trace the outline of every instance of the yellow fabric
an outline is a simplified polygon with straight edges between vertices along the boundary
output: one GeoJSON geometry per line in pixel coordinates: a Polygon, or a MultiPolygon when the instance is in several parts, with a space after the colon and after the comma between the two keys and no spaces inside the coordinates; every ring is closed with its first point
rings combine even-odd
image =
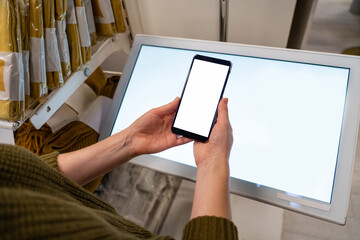
{"type": "Polygon", "coordinates": [[[111,2],[114,14],[115,21],[117,32],[121,33],[124,32],[125,32],[126,28],[124,20],[124,15],[122,6],[121,1],[122,0],[111,0],[111,2]]]}
{"type": "Polygon", "coordinates": [[[71,72],[75,72],[79,70],[83,63],[82,62],[81,51],[80,42],[77,25],[75,24],[67,24],[67,26],[66,30],[68,38],[70,54],[71,64],[71,72]]]}
{"type": "MultiPolygon", "coordinates": [[[[55,20],[59,22],[65,23],[66,21],[66,14],[67,4],[67,0],[56,0],[55,3],[55,20]]],[[[62,61],[61,62],[61,66],[64,82],[71,74],[71,69],[70,58],[69,61],[64,60],[62,61]]],[[[59,38],[59,36],[58,35],[58,39],[59,43],[60,41],[64,42],[62,44],[66,45],[68,48],[68,44],[67,39],[64,40],[59,38]]],[[[66,51],[62,54],[67,55],[69,54],[69,49],[67,48],[65,49],[59,49],[59,51],[66,51]]]]}
{"type": "Polygon", "coordinates": [[[94,33],[90,33],[91,45],[94,46],[97,44],[97,36],[95,31],[94,33]]]}
{"type": "Polygon", "coordinates": [[[95,25],[94,14],[93,12],[91,0],[84,0],[84,2],[86,10],[86,15],[89,28],[90,37],[92,46],[96,45],[97,41],[96,30],[95,25]]]}
{"type": "Polygon", "coordinates": [[[88,47],[81,47],[81,54],[83,63],[86,63],[91,60],[91,45],[88,47]]]}
{"type": "Polygon", "coordinates": [[[42,0],[30,0],[30,36],[33,37],[40,38],[44,36],[43,20],[42,5],[42,0]]]}
{"type": "MultiPolygon", "coordinates": [[[[25,105],[23,100],[24,98],[24,91],[23,87],[24,85],[22,63],[19,58],[16,59],[8,63],[0,57],[2,61],[0,68],[1,73],[0,80],[0,91],[4,92],[9,91],[15,88],[19,92],[16,92],[16,96],[12,96],[14,91],[9,92],[8,95],[13,100],[8,100],[9,98],[0,99],[0,119],[15,121],[22,119],[24,116],[24,111],[25,105]],[[5,78],[4,72],[6,65],[11,65],[15,67],[11,71],[17,71],[15,72],[11,72],[9,79],[5,78]],[[5,81],[8,83],[9,89],[6,89],[5,81]],[[17,77],[12,77],[13,75],[17,77]]],[[[18,1],[4,0],[0,0],[0,52],[11,53],[16,53],[20,54],[21,50],[21,21],[19,13],[19,8],[18,1]]]]}
{"type": "Polygon", "coordinates": [[[20,114],[24,114],[24,103],[22,100],[21,102],[17,101],[8,101],[0,100],[0,119],[2,119],[12,121],[16,121],[20,120],[25,116],[23,115],[18,115],[20,114]],[[21,111],[20,109],[21,107],[21,111]]]}
{"type": "MultiPolygon", "coordinates": [[[[30,34],[30,38],[35,38],[44,39],[44,30],[43,13],[43,9],[42,0],[30,0],[30,28],[29,30],[30,34]]],[[[46,76],[44,76],[44,79],[34,79],[35,72],[42,72],[47,66],[43,66],[43,62],[40,61],[38,65],[33,63],[30,65],[38,67],[36,69],[31,67],[31,71],[34,71],[31,75],[30,83],[31,97],[36,99],[44,97],[47,93],[46,76]]],[[[30,47],[30,56],[33,51],[43,51],[39,49],[34,49],[39,46],[30,47]]],[[[40,53],[45,55],[45,52],[40,53]]]]}
{"type": "Polygon", "coordinates": [[[69,19],[76,19],[76,15],[74,7],[74,2],[73,4],[72,0],[68,2],[66,15],[67,17],[66,33],[67,33],[69,48],[70,52],[71,68],[72,72],[75,72],[79,70],[83,63],[81,53],[80,39],[79,34],[78,27],[76,23],[70,23],[69,19]]]}
{"type": "Polygon", "coordinates": [[[96,21],[95,26],[96,24],[97,34],[100,36],[110,37],[114,35],[116,32],[116,27],[114,23],[109,24],[105,24],[97,23],[96,21]]]}
{"type": "Polygon", "coordinates": [[[90,86],[97,95],[100,95],[103,88],[106,86],[107,82],[106,77],[100,65],[88,78],[85,82],[88,86],[90,86]]]}
{"type": "Polygon", "coordinates": [[[29,0],[19,0],[20,3],[21,1],[20,7],[21,7],[20,11],[21,21],[21,29],[22,47],[22,51],[26,50],[27,52],[29,49],[29,0]]]}
{"type": "Polygon", "coordinates": [[[101,36],[113,36],[116,32],[116,27],[115,22],[107,23],[101,23],[98,18],[102,18],[106,17],[101,9],[105,9],[107,10],[103,12],[107,12],[113,14],[112,6],[107,4],[109,0],[92,0],[93,11],[95,19],[96,30],[98,35],[101,36]]]}
{"type": "Polygon", "coordinates": [[[17,43],[16,34],[17,33],[16,29],[17,25],[16,12],[14,4],[14,1],[8,0],[0,0],[0,27],[1,31],[0,38],[0,52],[19,52],[19,47],[17,43]]]}
{"type": "Polygon", "coordinates": [[[47,86],[49,90],[53,90],[54,88],[64,85],[63,78],[61,71],[57,71],[55,72],[46,72],[47,84],[47,86]]]}
{"type": "MultiPolygon", "coordinates": [[[[54,50],[55,54],[47,52],[46,50],[46,62],[53,58],[52,62],[54,62],[57,66],[58,64],[58,70],[56,71],[50,71],[48,68],[46,74],[47,82],[47,86],[49,90],[51,90],[64,84],[63,77],[61,69],[60,58],[58,50],[56,50],[58,49],[54,50]]],[[[43,0],[43,12],[44,24],[45,28],[52,29],[56,30],[55,29],[55,2],[52,0],[43,0]]],[[[45,41],[54,41],[58,42],[55,35],[55,39],[51,39],[45,38],[45,41]]],[[[46,45],[51,44],[46,42],[46,45]]],[[[45,32],[45,37],[46,35],[46,30],[45,32]]]]}
{"type": "Polygon", "coordinates": [[[45,143],[42,148],[41,154],[45,154],[50,153],[54,151],[57,151],[62,153],[69,152],[88,146],[97,142],[98,137],[98,133],[90,127],[84,123],[79,121],[75,121],[68,124],[58,131],[48,137],[45,143]]]}
{"type": "MultiPolygon", "coordinates": [[[[89,46],[81,46],[81,52],[83,64],[91,60],[91,40],[89,43],[89,46]]],[[[90,40],[90,36],[89,31],[88,33],[88,28],[87,26],[86,32],[79,32],[79,35],[80,39],[85,39],[89,38],[90,40]],[[88,34],[88,36],[85,36],[85,34],[88,34]]],[[[83,0],[75,0],[75,7],[84,7],[84,11],[85,9],[85,5],[83,0]]],[[[78,22],[81,21],[87,22],[86,15],[80,16],[81,15],[77,15],[78,22]],[[80,19],[78,18],[82,18],[85,17],[85,19],[80,19]]]]}
{"type": "Polygon", "coordinates": [[[47,89],[46,82],[30,82],[31,94],[31,96],[44,96],[48,93],[47,89]]]}
{"type": "Polygon", "coordinates": [[[15,144],[26,148],[32,152],[38,155],[42,154],[42,147],[45,143],[47,139],[52,133],[50,128],[46,124],[39,129],[35,129],[29,121],[25,121],[15,132],[15,144]]]}
{"type": "Polygon", "coordinates": [[[30,80],[29,59],[29,0],[19,0],[20,5],[21,29],[22,46],[23,58],[24,76],[25,98],[25,107],[26,109],[29,105],[30,91],[30,80]]]}
{"type": "Polygon", "coordinates": [[[105,86],[101,90],[100,95],[108,97],[112,99],[115,93],[118,83],[120,80],[120,76],[112,76],[107,79],[107,82],[105,86]]]}
{"type": "Polygon", "coordinates": [[[5,91],[4,76],[4,70],[5,64],[5,60],[0,59],[0,91],[5,91]]]}

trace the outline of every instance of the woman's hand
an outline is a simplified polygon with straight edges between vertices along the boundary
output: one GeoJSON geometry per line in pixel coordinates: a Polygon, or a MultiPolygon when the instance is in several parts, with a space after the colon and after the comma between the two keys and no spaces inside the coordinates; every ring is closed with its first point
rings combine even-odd
{"type": "Polygon", "coordinates": [[[192,141],[187,138],[178,138],[171,131],[172,122],[179,102],[179,98],[177,98],[169,104],[150,110],[138,119],[126,129],[101,141],[86,148],[76,151],[59,155],[57,161],[59,169],[64,175],[81,185],[85,184],[99,176],[130,160],[132,158],[142,154],[154,153],[165,150],[171,147],[183,144],[192,141]]]}
{"type": "Polygon", "coordinates": [[[136,120],[133,124],[129,126],[126,130],[129,134],[130,138],[130,148],[134,156],[145,154],[156,153],[165,150],[169,148],[187,143],[193,140],[183,137],[178,137],[171,131],[171,127],[180,99],[177,97],[176,99],[169,103],[165,105],[151,110],[146,113],[136,120]]]}
{"type": "Polygon", "coordinates": [[[214,126],[211,133],[208,143],[194,142],[194,153],[196,165],[199,167],[202,165],[206,165],[218,161],[228,161],[230,152],[232,145],[233,141],[232,128],[229,121],[227,104],[229,99],[225,98],[220,101],[218,108],[218,116],[217,121],[214,126]]]}
{"type": "Polygon", "coordinates": [[[218,109],[218,116],[217,121],[214,126],[208,142],[207,143],[195,142],[194,145],[194,153],[196,165],[198,166],[196,183],[193,206],[191,215],[191,219],[201,216],[216,216],[231,219],[231,214],[229,192],[229,162],[228,162],[233,140],[232,131],[228,116],[227,99],[222,99],[219,104],[218,109]]]}

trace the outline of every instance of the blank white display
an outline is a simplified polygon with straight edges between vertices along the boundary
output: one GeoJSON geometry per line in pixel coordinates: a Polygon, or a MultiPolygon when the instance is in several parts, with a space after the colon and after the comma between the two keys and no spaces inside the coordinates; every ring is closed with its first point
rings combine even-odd
{"type": "Polygon", "coordinates": [[[174,127],[206,137],[207,137],[210,131],[213,120],[226,78],[229,67],[224,65],[218,64],[197,59],[195,59],[187,81],[186,88],[183,94],[174,125],[174,127]]]}
{"type": "MultiPolygon", "coordinates": [[[[181,95],[193,57],[197,54],[232,61],[232,69],[224,94],[228,99],[229,115],[233,130],[234,141],[230,158],[230,172],[232,177],[280,190],[288,193],[306,197],[329,203],[331,199],[344,107],[348,81],[349,69],[243,56],[149,46],[144,45],[141,49],[133,71],[113,129],[112,134],[122,130],[143,114],[152,108],[169,103],[177,96],[181,95]]],[[[156,156],[195,167],[192,144],[191,143],[156,154],[156,156]]]]}

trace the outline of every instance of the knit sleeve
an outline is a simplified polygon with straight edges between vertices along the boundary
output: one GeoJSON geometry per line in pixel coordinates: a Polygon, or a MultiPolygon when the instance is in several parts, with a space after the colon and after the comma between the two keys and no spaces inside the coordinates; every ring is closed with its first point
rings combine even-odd
{"type": "Polygon", "coordinates": [[[192,239],[200,240],[205,239],[210,240],[214,239],[214,240],[218,239],[227,240],[234,239],[238,239],[238,234],[236,226],[229,220],[224,218],[212,216],[202,216],[193,219],[189,222],[187,224],[184,229],[183,234],[183,240],[192,239]]]}
{"type": "Polygon", "coordinates": [[[46,154],[38,157],[41,159],[49,165],[59,171],[57,163],[57,156],[61,153],[57,152],[53,152],[48,154],[46,154]]]}

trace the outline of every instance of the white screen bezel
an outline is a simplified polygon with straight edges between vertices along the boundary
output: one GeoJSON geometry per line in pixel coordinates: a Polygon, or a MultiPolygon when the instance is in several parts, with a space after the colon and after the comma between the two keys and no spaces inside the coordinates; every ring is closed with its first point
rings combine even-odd
{"type": "MultiPolygon", "coordinates": [[[[341,67],[350,69],[350,73],[342,128],[332,197],[330,205],[310,199],[297,196],[289,196],[284,192],[237,179],[231,178],[230,189],[233,193],[281,207],[340,224],[345,224],[350,191],[351,176],[356,146],[358,125],[358,114],[360,98],[358,93],[360,89],[359,81],[355,80],[360,78],[360,62],[359,58],[350,56],[284,49],[205,41],[163,37],[158,37],[142,35],[137,35],[123,72],[121,80],[114,96],[113,103],[108,117],[105,124],[100,131],[100,140],[109,136],[119,109],[140,50],[142,45],[147,45],[223,53],[280,60],[315,64],[341,67]]],[[[158,171],[183,177],[184,178],[195,181],[196,177],[196,168],[171,161],[151,155],[145,155],[132,160],[132,162],[158,171]]]]}

